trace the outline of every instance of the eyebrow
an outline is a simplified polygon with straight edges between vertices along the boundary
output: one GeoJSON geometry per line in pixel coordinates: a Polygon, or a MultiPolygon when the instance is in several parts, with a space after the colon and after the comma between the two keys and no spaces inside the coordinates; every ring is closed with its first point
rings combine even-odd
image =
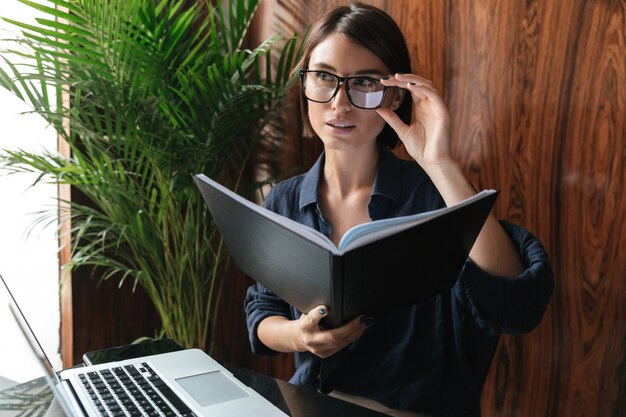
{"type": "MultiPolygon", "coordinates": [[[[367,69],[363,70],[360,70],[354,73],[354,75],[365,75],[369,74],[376,75],[380,75],[382,76],[387,75],[385,72],[377,69],[367,69]]],[[[336,68],[330,65],[323,63],[316,63],[311,66],[313,66],[315,70],[316,69],[332,71],[336,71],[336,68]]]]}

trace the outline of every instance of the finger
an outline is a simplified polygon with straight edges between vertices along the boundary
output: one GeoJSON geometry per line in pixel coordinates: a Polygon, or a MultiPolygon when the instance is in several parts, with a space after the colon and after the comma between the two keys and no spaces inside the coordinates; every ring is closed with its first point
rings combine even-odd
{"type": "Polygon", "coordinates": [[[401,82],[417,84],[424,85],[433,86],[433,84],[432,80],[427,79],[414,74],[404,74],[398,73],[393,77],[397,80],[401,82]]]}
{"type": "Polygon", "coordinates": [[[395,74],[394,76],[382,78],[381,81],[382,84],[388,87],[396,87],[405,88],[409,84],[418,85],[422,85],[434,88],[433,82],[432,81],[418,76],[413,74],[395,74]]]}
{"type": "Polygon", "coordinates": [[[395,82],[387,82],[385,85],[388,87],[393,87],[401,89],[404,91],[408,90],[414,102],[419,102],[425,99],[431,99],[439,101],[440,97],[439,92],[431,84],[411,82],[401,82],[396,80],[395,82]]]}
{"type": "Polygon", "coordinates": [[[334,340],[338,348],[343,348],[361,336],[366,329],[373,323],[373,319],[365,316],[360,316],[353,319],[347,323],[337,328],[327,331],[325,336],[328,336],[334,340]]]}
{"type": "Polygon", "coordinates": [[[427,86],[421,86],[408,84],[407,89],[410,91],[414,106],[417,107],[423,104],[427,104],[431,103],[436,106],[432,109],[445,108],[445,103],[441,97],[435,89],[427,86]]]}
{"type": "Polygon", "coordinates": [[[403,137],[405,133],[409,126],[405,124],[395,112],[389,109],[385,108],[380,108],[375,110],[385,121],[385,122],[391,126],[393,130],[397,133],[399,137],[403,137]]]}
{"type": "Polygon", "coordinates": [[[338,328],[316,333],[313,337],[310,347],[312,353],[324,358],[332,355],[344,348],[363,335],[364,331],[373,324],[374,319],[366,316],[359,316],[338,328]]]}
{"type": "Polygon", "coordinates": [[[323,305],[319,305],[311,310],[306,314],[306,319],[309,325],[318,327],[321,320],[328,315],[329,311],[328,307],[323,305]]]}
{"type": "Polygon", "coordinates": [[[352,330],[348,333],[357,336],[355,337],[360,337],[364,331],[368,329],[374,322],[374,318],[370,316],[362,315],[355,318],[345,325],[352,330]]]}
{"type": "Polygon", "coordinates": [[[438,91],[433,87],[429,85],[417,84],[411,83],[407,83],[406,85],[406,89],[407,89],[415,96],[416,93],[421,93],[425,95],[432,96],[438,96],[438,91]]]}

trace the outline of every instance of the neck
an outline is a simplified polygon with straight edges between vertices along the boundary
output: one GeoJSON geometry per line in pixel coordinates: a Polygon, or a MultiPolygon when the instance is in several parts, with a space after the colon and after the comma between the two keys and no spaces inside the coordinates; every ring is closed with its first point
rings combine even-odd
{"type": "Polygon", "coordinates": [[[328,187],[327,189],[344,196],[367,187],[372,188],[375,178],[378,159],[378,149],[375,145],[374,147],[367,147],[345,151],[329,149],[325,149],[325,160],[323,176],[323,183],[328,187]]]}

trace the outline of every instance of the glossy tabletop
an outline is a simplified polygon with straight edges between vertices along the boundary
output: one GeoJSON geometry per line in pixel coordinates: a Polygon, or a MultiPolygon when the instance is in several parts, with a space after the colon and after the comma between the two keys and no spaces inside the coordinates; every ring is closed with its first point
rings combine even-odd
{"type": "MultiPolygon", "coordinates": [[[[238,379],[255,390],[288,415],[294,417],[319,417],[326,416],[339,417],[343,416],[358,417],[382,416],[382,414],[333,398],[306,388],[296,386],[281,380],[230,364],[224,364],[238,379]]],[[[51,417],[64,416],[63,412],[53,399],[53,394],[42,377],[31,381],[20,384],[0,392],[0,417],[16,417],[20,416],[37,417],[42,416],[51,417]]]]}

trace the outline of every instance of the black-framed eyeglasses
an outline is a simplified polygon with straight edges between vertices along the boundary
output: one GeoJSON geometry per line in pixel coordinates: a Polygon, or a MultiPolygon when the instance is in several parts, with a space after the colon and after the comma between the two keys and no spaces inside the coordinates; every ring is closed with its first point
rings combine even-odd
{"type": "Polygon", "coordinates": [[[314,102],[323,103],[329,102],[334,98],[342,84],[345,84],[348,100],[354,106],[361,109],[377,109],[383,104],[388,88],[381,83],[379,79],[362,76],[341,77],[326,71],[314,70],[301,70],[300,73],[302,84],[302,92],[307,99],[314,102]]]}

